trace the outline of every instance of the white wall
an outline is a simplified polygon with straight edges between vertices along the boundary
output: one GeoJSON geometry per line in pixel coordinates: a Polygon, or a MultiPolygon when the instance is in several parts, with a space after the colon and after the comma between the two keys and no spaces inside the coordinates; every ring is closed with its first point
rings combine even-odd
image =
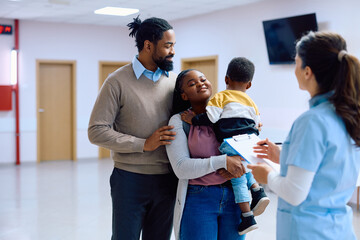
{"type": "MultiPolygon", "coordinates": [[[[13,111],[0,111],[0,162],[10,161],[11,158],[15,163],[15,115],[13,111]]],[[[14,30],[12,35],[0,35],[0,85],[10,85],[10,52],[13,47],[14,49],[14,30]]],[[[0,19],[0,24],[6,25],[10,25],[14,26],[14,21],[7,19],[0,19]]]]}
{"type": "Polygon", "coordinates": [[[235,56],[245,56],[254,62],[256,69],[252,88],[247,92],[258,105],[264,126],[260,137],[268,137],[276,141],[283,141],[293,122],[299,115],[307,109],[309,96],[306,92],[300,91],[294,73],[294,65],[269,65],[267,55],[265,39],[261,21],[316,12],[319,30],[328,30],[340,33],[347,40],[349,52],[360,57],[360,32],[355,30],[354,23],[360,23],[359,11],[360,7],[360,0],[345,0],[340,2],[335,0],[326,1],[316,0],[291,1],[285,0],[274,0],[270,1],[264,1],[215,13],[175,22],[174,27],[177,35],[176,56],[177,61],[184,57],[193,57],[213,55],[219,55],[219,90],[225,89],[224,78],[228,62],[235,56]]]}
{"type": "Polygon", "coordinates": [[[90,113],[98,91],[98,78],[99,74],[98,67],[99,61],[131,61],[133,55],[136,53],[136,49],[129,47],[134,45],[133,40],[129,38],[125,28],[115,27],[109,27],[86,25],[56,24],[50,24],[26,21],[20,23],[20,65],[21,69],[20,78],[21,83],[20,96],[22,121],[21,122],[22,140],[26,138],[32,141],[30,146],[28,141],[22,141],[23,147],[21,153],[22,161],[35,161],[36,155],[36,60],[41,59],[64,60],[76,60],[77,64],[76,74],[77,88],[77,154],[79,158],[95,157],[98,153],[97,147],[90,144],[87,137],[87,127],[90,113]]]}
{"type": "MultiPolygon", "coordinates": [[[[245,6],[187,19],[171,22],[175,30],[177,40],[175,62],[175,72],[179,72],[181,58],[215,55],[219,55],[219,90],[226,88],[223,80],[228,62],[235,56],[244,56],[250,59],[255,63],[256,69],[252,87],[248,92],[258,105],[264,126],[261,136],[270,138],[275,141],[283,141],[292,123],[297,116],[307,109],[308,94],[299,90],[296,79],[293,73],[294,65],[269,65],[267,57],[266,47],[262,25],[262,21],[271,19],[315,12],[319,23],[319,29],[339,32],[348,41],[348,51],[360,57],[360,34],[355,25],[360,22],[358,11],[360,7],[360,0],[343,0],[340,6],[339,1],[333,0],[326,1],[318,0],[291,1],[285,0],[266,0],[245,6]]],[[[26,162],[36,162],[36,59],[69,60],[77,60],[77,130],[78,139],[77,146],[78,158],[97,157],[97,148],[89,143],[86,131],[89,117],[98,89],[98,61],[130,61],[136,52],[134,39],[128,37],[128,28],[86,25],[43,23],[32,21],[20,21],[20,51],[19,55],[20,73],[21,161],[26,162]]],[[[15,162],[15,128],[14,111],[0,113],[0,163],[15,162]]],[[[0,82],[9,78],[10,67],[8,61],[9,55],[8,51],[13,47],[13,37],[0,37],[0,82]]],[[[0,19],[2,24],[12,24],[13,21],[0,19]]]]}
{"type": "MultiPolygon", "coordinates": [[[[245,56],[254,62],[256,68],[252,88],[247,92],[258,105],[264,126],[260,138],[268,137],[275,141],[283,141],[287,134],[293,122],[300,114],[308,109],[308,102],[309,96],[306,92],[300,91],[294,73],[294,65],[269,65],[267,55],[265,39],[262,24],[262,20],[267,20],[316,12],[319,27],[320,31],[332,31],[340,33],[346,40],[348,45],[348,51],[360,58],[360,31],[355,30],[360,22],[360,0],[345,0],[341,1],[333,0],[328,1],[316,0],[305,0],[299,1],[279,0],[265,1],[227,10],[175,22],[174,26],[177,39],[175,61],[180,62],[181,58],[215,55],[219,55],[219,90],[225,89],[224,78],[228,62],[235,56],[245,56]]],[[[350,202],[356,203],[355,192],[350,202]]]]}
{"type": "MultiPolygon", "coordinates": [[[[11,35],[0,35],[0,85],[10,85],[10,52],[11,50],[14,46],[14,28],[13,29],[13,34],[11,35]]],[[[14,22],[13,20],[5,19],[1,19],[0,17],[0,24],[3,25],[11,25],[14,27],[14,22]]]]}
{"type": "MultiPolygon", "coordinates": [[[[77,152],[78,158],[96,157],[98,153],[97,147],[89,143],[87,136],[87,126],[90,113],[98,91],[98,78],[99,74],[98,67],[99,61],[130,61],[136,52],[135,43],[128,35],[127,29],[119,27],[110,27],[87,25],[44,23],[32,21],[20,21],[19,30],[19,57],[20,109],[20,125],[21,135],[20,139],[21,149],[20,154],[22,162],[36,162],[36,60],[75,60],[77,64],[76,74],[77,86],[77,152]]],[[[14,111],[0,112],[0,163],[10,163],[15,162],[15,124],[14,111]]],[[[1,53],[0,60],[1,72],[0,79],[9,79],[10,66],[7,66],[10,51],[13,46],[13,39],[3,44],[3,39],[1,35],[0,42],[0,49],[1,53]]],[[[9,23],[13,25],[13,21],[0,19],[2,23],[9,23]]]]}

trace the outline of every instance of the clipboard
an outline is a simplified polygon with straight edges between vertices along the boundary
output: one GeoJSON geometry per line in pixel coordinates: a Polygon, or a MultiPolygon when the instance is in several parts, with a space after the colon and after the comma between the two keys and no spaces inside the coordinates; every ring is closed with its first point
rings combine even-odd
{"type": "Polygon", "coordinates": [[[269,160],[256,157],[253,147],[261,140],[257,135],[253,134],[240,134],[242,135],[238,135],[231,137],[233,138],[227,138],[223,140],[228,143],[245,161],[244,165],[247,170],[250,171],[252,170],[246,168],[247,164],[267,163],[270,167],[272,167],[275,171],[280,172],[280,165],[269,160]]]}

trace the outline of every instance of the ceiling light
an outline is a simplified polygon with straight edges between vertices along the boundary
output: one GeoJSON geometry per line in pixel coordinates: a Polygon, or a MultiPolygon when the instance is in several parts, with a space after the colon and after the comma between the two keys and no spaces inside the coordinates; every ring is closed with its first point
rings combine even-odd
{"type": "Polygon", "coordinates": [[[52,4],[63,5],[70,5],[70,2],[65,0],[48,0],[48,2],[52,4]]]}
{"type": "Polygon", "coordinates": [[[103,7],[105,8],[98,9],[93,12],[96,14],[112,15],[121,16],[125,16],[137,13],[138,11],[139,13],[139,9],[126,8],[110,7],[103,7]]]}

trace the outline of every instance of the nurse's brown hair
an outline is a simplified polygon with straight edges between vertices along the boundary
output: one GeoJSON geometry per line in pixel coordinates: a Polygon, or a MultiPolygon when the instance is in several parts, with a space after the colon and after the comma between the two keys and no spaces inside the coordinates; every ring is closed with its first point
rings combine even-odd
{"type": "Polygon", "coordinates": [[[333,93],[330,99],[334,106],[337,114],[343,119],[347,131],[358,147],[360,147],[360,64],[358,59],[354,56],[346,52],[346,42],[339,34],[327,32],[310,32],[299,40],[296,46],[297,55],[301,58],[303,64],[301,68],[310,67],[314,74],[319,87],[318,95],[332,91],[333,93]]]}

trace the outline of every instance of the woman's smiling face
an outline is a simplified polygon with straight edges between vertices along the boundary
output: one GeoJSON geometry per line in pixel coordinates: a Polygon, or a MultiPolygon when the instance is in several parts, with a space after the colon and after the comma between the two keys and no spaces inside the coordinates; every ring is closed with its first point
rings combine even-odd
{"type": "Polygon", "coordinates": [[[212,93],[212,86],[210,82],[206,78],[204,74],[196,70],[193,70],[189,72],[184,77],[183,81],[182,86],[183,93],[181,95],[184,100],[188,100],[191,102],[198,102],[205,101],[209,99],[212,93]]]}

